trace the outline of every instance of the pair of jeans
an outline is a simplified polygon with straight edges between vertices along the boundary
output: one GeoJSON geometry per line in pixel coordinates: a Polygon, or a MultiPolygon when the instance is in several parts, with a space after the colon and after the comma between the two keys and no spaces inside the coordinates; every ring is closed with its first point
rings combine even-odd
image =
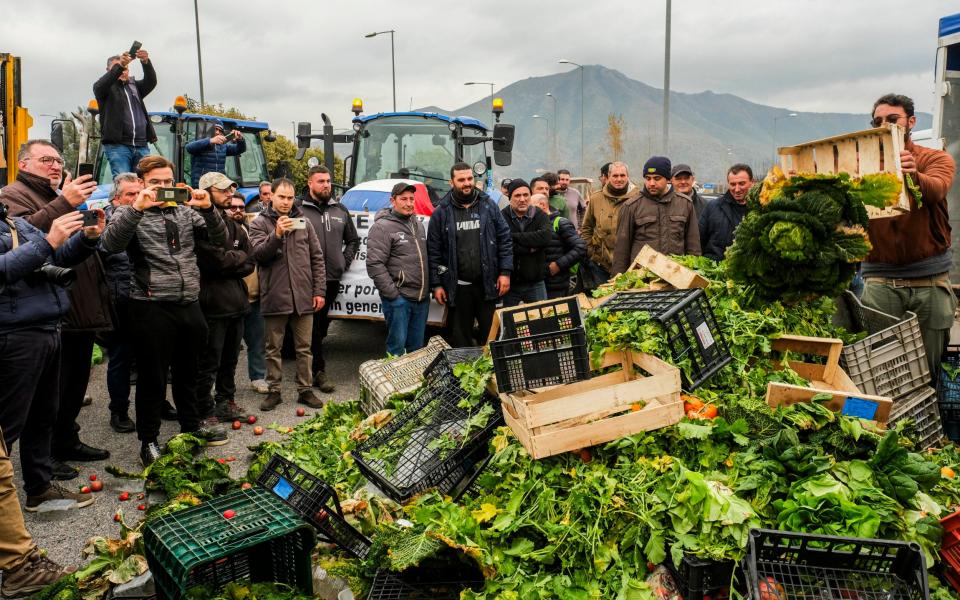
{"type": "Polygon", "coordinates": [[[130,380],[130,375],[132,363],[132,348],[126,340],[117,341],[107,348],[108,361],[107,370],[107,386],[110,399],[109,404],[110,413],[123,414],[128,414],[130,403],[129,397],[131,387],[130,380]]]}
{"type": "Polygon", "coordinates": [[[248,374],[250,381],[265,380],[266,372],[265,343],[264,332],[265,328],[264,319],[260,311],[260,301],[250,302],[250,311],[244,316],[243,331],[243,339],[247,352],[247,358],[248,374]]]}
{"type": "Polygon", "coordinates": [[[397,356],[420,349],[424,346],[425,329],[429,310],[430,302],[429,297],[421,301],[410,300],[401,295],[392,300],[381,299],[381,305],[385,320],[387,329],[386,349],[388,355],[397,356]]]}
{"type": "Polygon", "coordinates": [[[129,305],[131,339],[136,341],[134,349],[138,373],[135,401],[138,438],[142,443],[157,442],[161,424],[161,408],[166,398],[168,369],[172,376],[172,394],[182,432],[192,432],[198,430],[200,420],[197,397],[197,367],[199,357],[207,336],[207,325],[197,301],[186,304],[130,299],[129,305]]]}
{"type": "Polygon", "coordinates": [[[206,344],[199,358],[197,392],[200,416],[205,419],[213,416],[216,404],[235,400],[236,389],[235,375],[243,332],[243,316],[225,318],[207,318],[208,333],[206,344]]]}
{"type": "Polygon", "coordinates": [[[122,173],[135,173],[137,163],[143,158],[151,154],[150,150],[148,146],[131,146],[119,144],[103,144],[103,153],[111,168],[112,176],[115,177],[122,173]]]}
{"type": "Polygon", "coordinates": [[[311,347],[312,359],[312,370],[314,374],[321,372],[325,372],[325,362],[322,351],[323,340],[327,336],[330,322],[329,311],[338,296],[341,282],[330,280],[326,282],[325,301],[324,307],[313,314],[313,326],[311,347]]]}
{"type": "Polygon", "coordinates": [[[313,313],[301,315],[268,315],[264,317],[265,324],[267,373],[266,378],[270,392],[281,392],[282,376],[282,363],[281,354],[286,328],[289,323],[293,338],[293,342],[296,355],[297,385],[298,393],[311,389],[313,378],[311,370],[311,334],[313,330],[313,313]]]}
{"type": "Polygon", "coordinates": [[[450,307],[448,315],[448,321],[450,329],[450,342],[453,347],[468,347],[484,345],[491,328],[497,301],[496,299],[486,299],[483,284],[457,284],[454,306],[450,307]],[[479,327],[479,340],[474,337],[474,321],[479,327]]]}
{"type": "Polygon", "coordinates": [[[52,474],[51,448],[54,424],[58,410],[60,387],[61,347],[60,332],[51,327],[50,329],[24,329],[0,335],[0,428],[3,432],[6,448],[12,448],[17,441],[21,440],[20,457],[25,490],[28,495],[42,494],[49,486],[52,474]]]}
{"type": "Polygon", "coordinates": [[[503,296],[503,306],[506,307],[516,306],[522,303],[531,303],[546,300],[547,296],[546,286],[544,281],[533,283],[523,284],[516,286],[511,285],[510,290],[503,296]]]}

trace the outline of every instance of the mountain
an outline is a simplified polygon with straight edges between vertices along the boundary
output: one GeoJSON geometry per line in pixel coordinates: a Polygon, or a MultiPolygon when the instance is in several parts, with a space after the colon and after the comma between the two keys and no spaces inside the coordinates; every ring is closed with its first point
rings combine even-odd
{"type": "MultiPolygon", "coordinates": [[[[638,177],[641,166],[649,156],[662,153],[662,104],[663,90],[630,78],[615,70],[597,65],[590,65],[583,68],[584,143],[583,174],[580,167],[580,69],[517,81],[497,91],[496,96],[503,98],[506,107],[500,121],[517,126],[511,167],[496,167],[496,177],[530,177],[539,170],[552,170],[565,167],[576,175],[596,176],[601,165],[611,159],[608,131],[609,116],[622,116],[624,152],[621,159],[631,166],[633,178],[638,177]],[[557,97],[556,156],[551,153],[554,131],[554,101],[547,92],[557,97]]],[[[726,169],[733,163],[744,162],[752,166],[757,174],[762,174],[771,166],[775,157],[774,132],[778,147],[868,128],[869,114],[801,112],[754,103],[734,95],[705,91],[697,93],[670,92],[669,155],[674,163],[684,162],[692,165],[700,182],[724,181],[726,169]]],[[[450,115],[472,116],[489,124],[493,121],[487,96],[480,101],[451,111],[431,107],[424,109],[450,115]]],[[[931,114],[918,113],[917,129],[930,128],[932,121],[931,114]]]]}

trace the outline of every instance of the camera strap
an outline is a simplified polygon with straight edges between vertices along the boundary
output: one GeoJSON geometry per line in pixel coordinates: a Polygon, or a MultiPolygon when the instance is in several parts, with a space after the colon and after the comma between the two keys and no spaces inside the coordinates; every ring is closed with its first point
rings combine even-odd
{"type": "Polygon", "coordinates": [[[12,239],[12,251],[19,247],[19,240],[17,231],[14,222],[8,218],[4,218],[5,222],[7,223],[10,228],[12,239]]]}

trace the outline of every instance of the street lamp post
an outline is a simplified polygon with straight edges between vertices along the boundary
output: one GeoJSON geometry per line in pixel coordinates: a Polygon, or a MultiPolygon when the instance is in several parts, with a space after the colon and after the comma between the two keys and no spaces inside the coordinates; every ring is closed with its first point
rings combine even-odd
{"type": "Polygon", "coordinates": [[[556,164],[559,162],[559,153],[557,145],[558,112],[558,100],[551,92],[547,92],[545,95],[553,100],[554,107],[553,116],[553,124],[552,157],[555,169],[560,167],[556,164]]]}
{"type": "Polygon", "coordinates": [[[202,64],[199,27],[198,4],[197,0],[194,0],[195,16],[196,38],[198,61],[198,70],[199,78],[200,98],[201,108],[205,105],[203,79],[202,70],[202,64]]]}
{"type": "Polygon", "coordinates": [[[670,56],[671,34],[671,0],[666,0],[665,44],[665,50],[663,104],[662,129],[663,127],[663,151],[664,155],[668,155],[669,130],[669,105],[670,83],[670,56]]]}
{"type": "Polygon", "coordinates": [[[583,76],[584,66],[577,63],[566,59],[561,59],[557,62],[560,64],[568,64],[576,66],[580,69],[580,130],[581,135],[580,146],[580,175],[585,177],[584,162],[584,83],[583,76]]]}
{"type": "Polygon", "coordinates": [[[495,83],[491,82],[482,82],[472,81],[470,82],[465,82],[464,84],[465,86],[480,85],[490,85],[490,102],[492,103],[494,97],[495,83]]]}
{"type": "Polygon", "coordinates": [[[774,127],[773,128],[773,152],[774,164],[776,164],[777,154],[777,124],[778,120],[785,118],[790,118],[797,117],[798,113],[792,112],[785,115],[775,116],[773,120],[774,127]]]}
{"type": "Polygon", "coordinates": [[[547,129],[549,133],[550,127],[550,120],[548,117],[542,116],[538,114],[535,114],[530,117],[533,119],[541,119],[545,121],[546,123],[547,129]]]}
{"type": "Polygon", "coordinates": [[[393,111],[396,112],[396,88],[395,65],[395,57],[394,38],[395,30],[391,29],[386,31],[375,32],[365,35],[366,38],[372,38],[382,34],[390,33],[391,43],[391,60],[393,100],[393,111]]]}

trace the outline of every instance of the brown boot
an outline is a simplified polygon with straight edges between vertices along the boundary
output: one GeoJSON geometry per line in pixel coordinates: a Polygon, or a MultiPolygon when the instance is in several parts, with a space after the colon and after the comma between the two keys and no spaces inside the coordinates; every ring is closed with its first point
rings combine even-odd
{"type": "Polygon", "coordinates": [[[47,558],[43,552],[35,549],[19,567],[3,572],[3,580],[0,592],[6,598],[19,598],[39,591],[63,577],[76,571],[75,567],[65,568],[47,558]]]}
{"type": "Polygon", "coordinates": [[[300,392],[297,402],[316,409],[323,408],[324,402],[316,396],[312,389],[308,389],[300,392]]]}
{"type": "Polygon", "coordinates": [[[260,407],[261,411],[270,411],[280,404],[282,400],[280,391],[270,391],[267,395],[261,402],[260,407]]]}
{"type": "Polygon", "coordinates": [[[315,374],[314,379],[313,386],[319,389],[321,392],[329,394],[335,391],[335,385],[328,380],[327,379],[323,371],[320,371],[315,374]]]}

